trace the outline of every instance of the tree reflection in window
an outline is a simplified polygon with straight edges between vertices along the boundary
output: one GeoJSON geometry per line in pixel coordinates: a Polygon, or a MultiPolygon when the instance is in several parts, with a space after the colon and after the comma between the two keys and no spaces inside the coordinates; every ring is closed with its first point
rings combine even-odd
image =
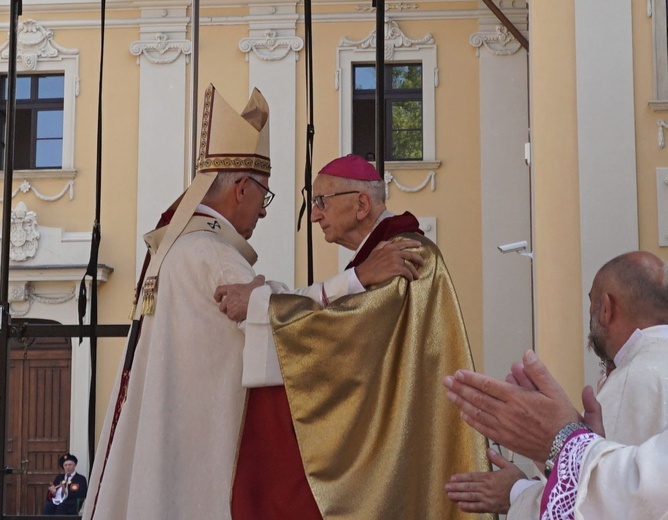
{"type": "MultiPolygon", "coordinates": [[[[422,90],[422,63],[407,63],[405,64],[387,64],[385,70],[385,161],[423,160],[423,113],[422,90]]],[[[375,87],[376,81],[375,64],[353,64],[353,108],[352,112],[353,136],[353,153],[369,158],[374,157],[375,145],[375,87]]]]}

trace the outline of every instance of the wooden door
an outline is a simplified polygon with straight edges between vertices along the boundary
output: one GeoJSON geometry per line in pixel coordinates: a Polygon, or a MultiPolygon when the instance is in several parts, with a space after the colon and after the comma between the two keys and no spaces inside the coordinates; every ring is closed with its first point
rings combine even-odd
{"type": "Polygon", "coordinates": [[[14,469],[14,473],[5,477],[5,514],[17,514],[34,515],[42,512],[48,486],[59,472],[58,457],[68,452],[69,442],[71,375],[71,338],[35,338],[26,340],[10,340],[7,438],[6,443],[6,464],[14,469]]]}

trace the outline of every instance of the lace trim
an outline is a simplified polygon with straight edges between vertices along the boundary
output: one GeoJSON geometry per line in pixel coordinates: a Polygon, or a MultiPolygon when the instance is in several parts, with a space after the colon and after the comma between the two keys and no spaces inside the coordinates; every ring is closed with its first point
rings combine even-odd
{"type": "Polygon", "coordinates": [[[574,432],[564,445],[558,457],[557,464],[551,475],[543,495],[541,506],[541,520],[569,520],[574,519],[574,510],[576,499],[583,455],[589,444],[600,437],[593,433],[581,430],[578,432],[574,432]]]}

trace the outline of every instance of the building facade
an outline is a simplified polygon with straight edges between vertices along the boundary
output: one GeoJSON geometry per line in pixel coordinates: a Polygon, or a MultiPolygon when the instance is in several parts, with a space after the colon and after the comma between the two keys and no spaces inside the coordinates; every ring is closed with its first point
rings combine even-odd
{"type": "MultiPolygon", "coordinates": [[[[666,258],[668,239],[668,163],[663,136],[668,99],[665,4],[660,2],[595,2],[591,0],[552,2],[505,0],[496,3],[529,41],[528,53],[482,1],[387,2],[383,38],[391,99],[387,109],[390,138],[384,171],[390,211],[412,211],[442,251],[456,287],[478,369],[500,377],[532,344],[577,401],[582,384],[596,381],[597,362],[586,350],[589,286],[598,267],[617,253],[642,248],[666,258]]],[[[201,1],[198,42],[194,40],[192,6],[186,0],[107,1],[103,86],[100,323],[127,323],[135,280],[145,252],[142,236],[189,183],[203,91],[210,82],[237,110],[244,106],[251,88],[260,88],[271,108],[272,190],[278,195],[250,241],[259,253],[258,272],[296,286],[306,282],[306,233],[295,231],[303,181],[307,116],[303,3],[201,1]]],[[[82,274],[95,211],[96,138],[100,35],[99,3],[82,1],[24,0],[18,35],[20,79],[26,137],[21,148],[22,165],[14,174],[12,209],[17,216],[33,214],[34,253],[14,253],[10,277],[12,312],[24,318],[76,323],[76,295],[64,301],[82,274]],[[47,248],[45,236],[60,236],[57,246],[47,248]]],[[[376,49],[375,11],[369,3],[336,0],[313,4],[314,120],[315,128],[314,169],[342,154],[369,150],[369,80],[376,49]]],[[[72,346],[69,446],[86,474],[86,381],[89,371],[84,347],[72,346]]],[[[121,339],[103,339],[99,341],[97,393],[98,431],[124,347],[121,339]]],[[[315,228],[315,279],[333,275],[347,256],[324,242],[315,228]]],[[[7,74],[7,43],[0,50],[0,74],[7,74]]],[[[1,31],[8,32],[8,13],[3,6],[1,31]]]]}

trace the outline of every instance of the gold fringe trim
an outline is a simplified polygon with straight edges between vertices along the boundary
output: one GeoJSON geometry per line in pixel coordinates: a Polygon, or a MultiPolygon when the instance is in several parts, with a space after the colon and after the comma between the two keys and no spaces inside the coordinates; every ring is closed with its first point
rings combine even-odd
{"type": "Polygon", "coordinates": [[[134,320],[135,315],[137,307],[137,301],[134,301],[132,305],[131,311],[129,315],[129,320],[134,320]]]}
{"type": "Polygon", "coordinates": [[[157,277],[148,277],[145,282],[143,286],[143,292],[142,315],[153,315],[155,312],[155,301],[157,286],[157,277]]]}

